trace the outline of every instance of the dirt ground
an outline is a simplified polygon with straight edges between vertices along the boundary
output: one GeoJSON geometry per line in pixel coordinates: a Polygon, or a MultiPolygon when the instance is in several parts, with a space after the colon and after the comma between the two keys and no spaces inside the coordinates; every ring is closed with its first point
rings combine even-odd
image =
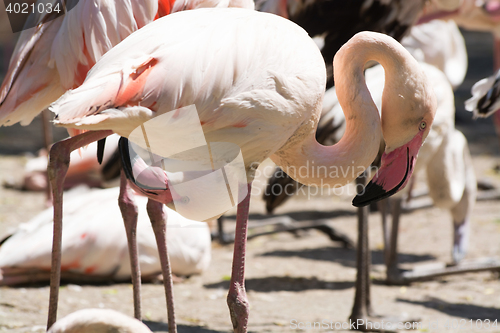
{"type": "MultiPolygon", "coordinates": [[[[340,325],[347,322],[353,306],[356,256],[355,249],[345,249],[318,231],[309,231],[295,235],[283,233],[255,238],[249,241],[246,272],[248,297],[251,305],[249,330],[253,332],[292,332],[315,322],[333,323],[333,331],[344,332],[340,325]]],[[[373,283],[371,292],[373,309],[380,314],[419,319],[421,325],[418,330],[424,332],[500,332],[500,282],[498,273],[472,273],[404,286],[388,286],[384,284],[385,270],[383,263],[381,226],[379,213],[371,213],[369,238],[373,265],[370,275],[373,283]],[[496,328],[485,328],[487,319],[497,322],[496,328]]],[[[231,245],[221,246],[214,240],[211,266],[203,275],[191,277],[174,285],[179,332],[230,332],[231,325],[226,300],[233,249],[231,245]]],[[[491,38],[485,34],[466,33],[470,61],[468,78],[457,91],[457,126],[468,138],[478,179],[485,179],[500,188],[500,174],[492,169],[500,162],[500,147],[490,120],[472,122],[462,106],[473,83],[491,72],[491,38]]],[[[426,208],[407,213],[402,218],[399,243],[399,261],[405,269],[436,262],[448,263],[451,257],[452,227],[449,212],[436,208],[426,208]]],[[[46,321],[49,290],[48,284],[0,288],[0,332],[43,332],[46,321]]],[[[329,224],[356,240],[357,236],[356,212],[350,203],[353,195],[335,196],[323,195],[310,198],[303,196],[295,198],[277,210],[278,215],[288,215],[297,220],[327,219],[329,224]]],[[[132,292],[130,283],[94,285],[65,284],[61,287],[59,318],[78,309],[96,307],[116,309],[132,317],[132,292]]],[[[39,124],[35,121],[29,128],[16,127],[0,128],[0,182],[19,180],[26,157],[21,154],[25,151],[35,152],[40,145],[39,124]]],[[[487,257],[500,257],[500,202],[492,200],[478,202],[474,210],[468,259],[487,257]]],[[[24,192],[0,187],[0,234],[3,235],[20,223],[27,221],[44,208],[44,194],[24,192]]],[[[142,289],[143,311],[146,323],[156,332],[166,332],[166,309],[162,284],[145,284],[142,289]]],[[[252,221],[262,220],[265,210],[259,195],[255,192],[251,204],[252,221]]],[[[304,331],[331,330],[324,327],[304,331]]],[[[234,218],[234,212],[228,212],[229,219],[234,218]]],[[[55,137],[64,135],[58,132],[55,137]]]]}

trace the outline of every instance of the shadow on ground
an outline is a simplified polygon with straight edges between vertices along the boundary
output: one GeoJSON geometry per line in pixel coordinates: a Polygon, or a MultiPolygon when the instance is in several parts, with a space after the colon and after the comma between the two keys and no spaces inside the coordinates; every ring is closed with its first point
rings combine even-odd
{"type": "MultiPolygon", "coordinates": [[[[273,277],[268,277],[247,279],[245,283],[245,287],[248,292],[250,290],[260,292],[283,291],[294,291],[317,290],[339,290],[348,289],[354,287],[354,281],[326,281],[320,280],[315,277],[310,278],[298,277],[292,277],[284,276],[286,277],[272,276],[273,277]]],[[[204,285],[205,288],[216,289],[220,288],[229,289],[229,281],[222,281],[220,282],[204,285]]]]}
{"type": "MultiPolygon", "coordinates": [[[[263,253],[259,256],[266,257],[270,256],[283,257],[297,257],[307,259],[335,262],[347,267],[356,267],[356,250],[336,247],[323,247],[321,248],[307,249],[298,251],[292,250],[281,250],[263,253]]],[[[436,260],[435,256],[428,254],[422,255],[398,253],[398,263],[416,263],[425,261],[436,260]]],[[[377,265],[384,264],[384,255],[382,250],[371,251],[372,264],[377,265]]]]}
{"type": "MultiPolygon", "coordinates": [[[[177,325],[178,331],[180,333],[219,333],[222,331],[217,331],[205,328],[206,327],[197,326],[177,325]]],[[[156,332],[168,332],[168,323],[150,321],[144,320],[144,323],[151,331],[156,332]]]]}
{"type": "Polygon", "coordinates": [[[437,310],[448,315],[461,318],[466,318],[474,320],[482,320],[483,324],[486,319],[493,321],[500,319],[500,309],[496,308],[486,307],[471,304],[457,303],[451,303],[435,297],[430,297],[426,300],[422,301],[416,301],[398,298],[395,301],[419,305],[436,310],[437,310]]]}

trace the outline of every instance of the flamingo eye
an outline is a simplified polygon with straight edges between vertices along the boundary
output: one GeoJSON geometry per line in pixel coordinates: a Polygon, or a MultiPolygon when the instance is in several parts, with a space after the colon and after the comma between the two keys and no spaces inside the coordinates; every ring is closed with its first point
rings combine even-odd
{"type": "Polygon", "coordinates": [[[426,127],[426,122],[421,122],[420,125],[420,130],[424,130],[426,127]]]}

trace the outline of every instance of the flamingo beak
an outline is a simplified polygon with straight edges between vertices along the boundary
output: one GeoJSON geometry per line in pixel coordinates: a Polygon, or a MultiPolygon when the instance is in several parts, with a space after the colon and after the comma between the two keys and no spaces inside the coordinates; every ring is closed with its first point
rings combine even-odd
{"type": "Polygon", "coordinates": [[[181,198],[176,192],[169,188],[168,179],[162,168],[155,166],[150,166],[137,156],[131,157],[132,150],[129,148],[128,139],[122,137],[119,141],[119,148],[123,169],[132,189],[138,193],[143,195],[153,200],[166,204],[170,204],[175,200],[180,200],[181,198]]]}
{"type": "Polygon", "coordinates": [[[417,135],[406,144],[395,149],[389,153],[383,153],[381,160],[381,166],[377,173],[370,182],[352,201],[353,206],[358,207],[362,207],[374,202],[384,199],[396,193],[405,187],[409,180],[413,172],[417,156],[423,140],[423,131],[420,131],[417,135]]]}

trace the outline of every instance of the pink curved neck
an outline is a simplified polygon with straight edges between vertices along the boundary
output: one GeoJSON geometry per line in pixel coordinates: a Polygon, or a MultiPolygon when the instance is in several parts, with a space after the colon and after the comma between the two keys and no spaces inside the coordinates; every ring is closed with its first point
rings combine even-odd
{"type": "MultiPolygon", "coordinates": [[[[378,111],[366,85],[363,72],[365,64],[371,60],[378,62],[384,67],[386,75],[383,100],[383,116],[384,128],[396,124],[392,118],[398,119],[397,114],[392,117],[391,113],[398,113],[397,109],[401,109],[402,103],[409,103],[398,93],[395,98],[386,93],[387,90],[398,90],[400,86],[407,84],[406,80],[408,76],[415,75],[412,70],[416,63],[413,58],[409,59],[405,49],[392,38],[379,34],[363,33],[357,35],[339,50],[334,59],[334,75],[338,99],[346,117],[346,130],[341,140],[333,146],[323,146],[317,142],[313,132],[300,143],[288,146],[273,157],[274,161],[284,169],[292,178],[306,185],[329,186],[342,186],[352,181],[366,169],[373,162],[379,150],[382,137],[382,126],[378,111]]],[[[386,131],[390,134],[398,134],[395,129],[386,131]]]]}

